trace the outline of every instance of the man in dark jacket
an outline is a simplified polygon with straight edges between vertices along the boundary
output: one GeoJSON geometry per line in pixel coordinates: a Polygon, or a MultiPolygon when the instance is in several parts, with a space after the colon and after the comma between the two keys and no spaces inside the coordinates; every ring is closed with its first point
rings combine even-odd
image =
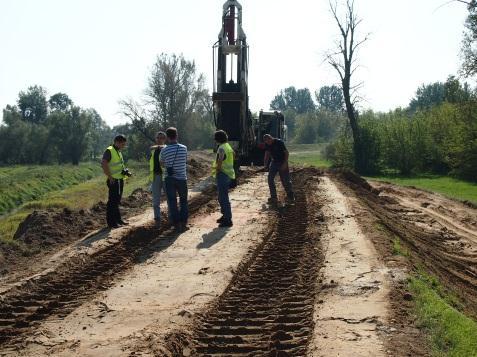
{"type": "Polygon", "coordinates": [[[267,166],[269,170],[268,177],[268,183],[270,191],[270,196],[269,203],[273,204],[277,204],[277,194],[274,180],[277,173],[279,174],[283,186],[287,194],[287,198],[290,202],[294,200],[294,195],[290,178],[288,162],[289,154],[283,141],[268,134],[266,134],[262,137],[265,143],[265,152],[264,163],[266,168],[267,166]]]}

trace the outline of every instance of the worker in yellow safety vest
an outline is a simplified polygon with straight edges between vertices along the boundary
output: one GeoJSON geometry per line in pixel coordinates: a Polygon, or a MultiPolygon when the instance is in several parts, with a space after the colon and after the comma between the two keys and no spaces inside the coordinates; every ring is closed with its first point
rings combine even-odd
{"type": "Polygon", "coordinates": [[[228,142],[228,138],[226,132],[222,130],[217,130],[214,135],[214,138],[218,146],[216,158],[212,165],[212,175],[217,181],[218,199],[221,209],[222,216],[216,221],[219,223],[219,227],[231,227],[233,224],[231,207],[228,192],[232,182],[235,182],[234,157],[234,151],[228,142]]]}
{"type": "Polygon", "coordinates": [[[129,171],[125,166],[121,150],[125,148],[127,141],[125,135],[117,135],[114,139],[114,143],[105,150],[102,160],[102,168],[104,173],[107,177],[107,184],[109,191],[106,214],[107,223],[109,228],[117,228],[122,225],[127,225],[128,223],[122,220],[119,208],[119,206],[122,196],[125,178],[131,175],[129,171]]]}
{"type": "Polygon", "coordinates": [[[164,132],[161,131],[156,134],[155,139],[156,145],[151,146],[151,152],[149,162],[150,173],[149,180],[151,184],[151,189],[153,197],[152,201],[153,205],[154,218],[156,227],[159,228],[161,215],[160,214],[160,202],[161,194],[163,186],[163,175],[162,168],[160,164],[160,154],[161,150],[165,147],[166,135],[164,132]]]}

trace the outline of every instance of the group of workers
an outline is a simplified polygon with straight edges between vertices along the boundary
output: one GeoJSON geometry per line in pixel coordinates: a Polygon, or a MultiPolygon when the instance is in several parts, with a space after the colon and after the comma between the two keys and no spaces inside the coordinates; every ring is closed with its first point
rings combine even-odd
{"type": "MultiPolygon", "coordinates": [[[[187,155],[187,147],[179,143],[177,128],[171,127],[164,132],[158,132],[155,137],[155,144],[151,148],[149,163],[151,188],[153,197],[152,202],[155,225],[159,228],[161,224],[161,211],[160,207],[161,195],[164,189],[167,200],[169,219],[176,232],[181,233],[187,230],[188,212],[187,155]],[[179,197],[179,206],[176,198],[179,197]]],[[[114,139],[113,145],[109,146],[103,154],[102,163],[103,172],[107,177],[107,184],[109,191],[106,214],[106,220],[109,228],[113,229],[129,224],[121,218],[119,207],[124,187],[124,179],[131,175],[125,165],[121,151],[126,146],[127,140],[124,135],[117,135],[114,139]]],[[[216,180],[219,203],[222,215],[217,221],[220,227],[233,227],[231,204],[229,198],[229,188],[236,184],[234,165],[235,153],[229,142],[226,132],[218,129],[213,136],[217,146],[217,153],[212,165],[212,175],[216,180]]],[[[289,173],[288,160],[289,154],[283,141],[265,133],[263,138],[265,145],[264,165],[268,170],[268,183],[270,191],[269,203],[274,206],[278,203],[276,187],[274,180],[278,172],[289,201],[294,201],[294,195],[289,173]]]]}

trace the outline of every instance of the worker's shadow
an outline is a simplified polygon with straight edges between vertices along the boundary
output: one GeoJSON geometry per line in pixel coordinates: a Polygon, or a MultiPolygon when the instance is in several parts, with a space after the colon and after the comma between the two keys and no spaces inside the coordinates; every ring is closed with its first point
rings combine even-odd
{"type": "Polygon", "coordinates": [[[218,228],[219,227],[216,228],[210,232],[202,235],[202,242],[197,245],[197,249],[205,249],[209,248],[220,241],[227,233],[229,230],[229,228],[218,228]]]}

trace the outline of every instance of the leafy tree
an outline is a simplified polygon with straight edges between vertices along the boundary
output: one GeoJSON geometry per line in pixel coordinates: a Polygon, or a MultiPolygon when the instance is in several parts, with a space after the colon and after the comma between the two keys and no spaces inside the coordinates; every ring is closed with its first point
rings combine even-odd
{"type": "Polygon", "coordinates": [[[49,116],[49,123],[51,127],[50,132],[50,139],[57,149],[58,151],[58,157],[60,162],[70,162],[75,165],[79,164],[80,161],[87,151],[88,145],[89,132],[91,127],[92,118],[90,113],[83,111],[80,107],[74,106],[68,112],[56,111],[49,116]]]}
{"type": "Polygon", "coordinates": [[[465,1],[458,0],[467,4],[468,11],[469,13],[465,23],[465,27],[464,36],[462,43],[461,52],[461,60],[462,58],[461,70],[462,74],[467,77],[471,77],[477,73],[477,48],[476,44],[477,36],[477,1],[473,0],[465,1]]]}
{"type": "Polygon", "coordinates": [[[72,100],[69,98],[67,94],[61,93],[60,92],[51,96],[48,102],[51,110],[53,111],[57,110],[64,111],[68,111],[73,104],[72,100]]]}
{"type": "Polygon", "coordinates": [[[320,90],[315,92],[315,96],[317,101],[320,108],[325,109],[332,112],[341,112],[344,108],[343,92],[342,92],[341,88],[335,85],[330,86],[324,86],[320,88],[320,90]]]}
{"type": "Polygon", "coordinates": [[[425,85],[421,85],[417,90],[415,96],[411,101],[408,108],[412,111],[427,109],[440,104],[445,100],[446,91],[444,83],[440,82],[436,82],[434,83],[425,85]]]}
{"type": "Polygon", "coordinates": [[[463,103],[468,101],[472,98],[472,94],[468,83],[461,84],[459,80],[454,76],[449,76],[444,86],[445,96],[445,100],[450,103],[463,103]]]}
{"type": "Polygon", "coordinates": [[[274,110],[278,110],[283,111],[290,109],[296,111],[296,113],[300,114],[312,111],[316,108],[312,98],[311,94],[308,88],[296,89],[293,85],[279,92],[270,103],[270,108],[274,110]]]}
{"type": "Polygon", "coordinates": [[[26,92],[21,91],[19,94],[18,105],[24,119],[24,120],[39,124],[44,123],[47,117],[48,111],[48,105],[46,97],[46,91],[43,87],[35,85],[28,88],[26,92]]]}

